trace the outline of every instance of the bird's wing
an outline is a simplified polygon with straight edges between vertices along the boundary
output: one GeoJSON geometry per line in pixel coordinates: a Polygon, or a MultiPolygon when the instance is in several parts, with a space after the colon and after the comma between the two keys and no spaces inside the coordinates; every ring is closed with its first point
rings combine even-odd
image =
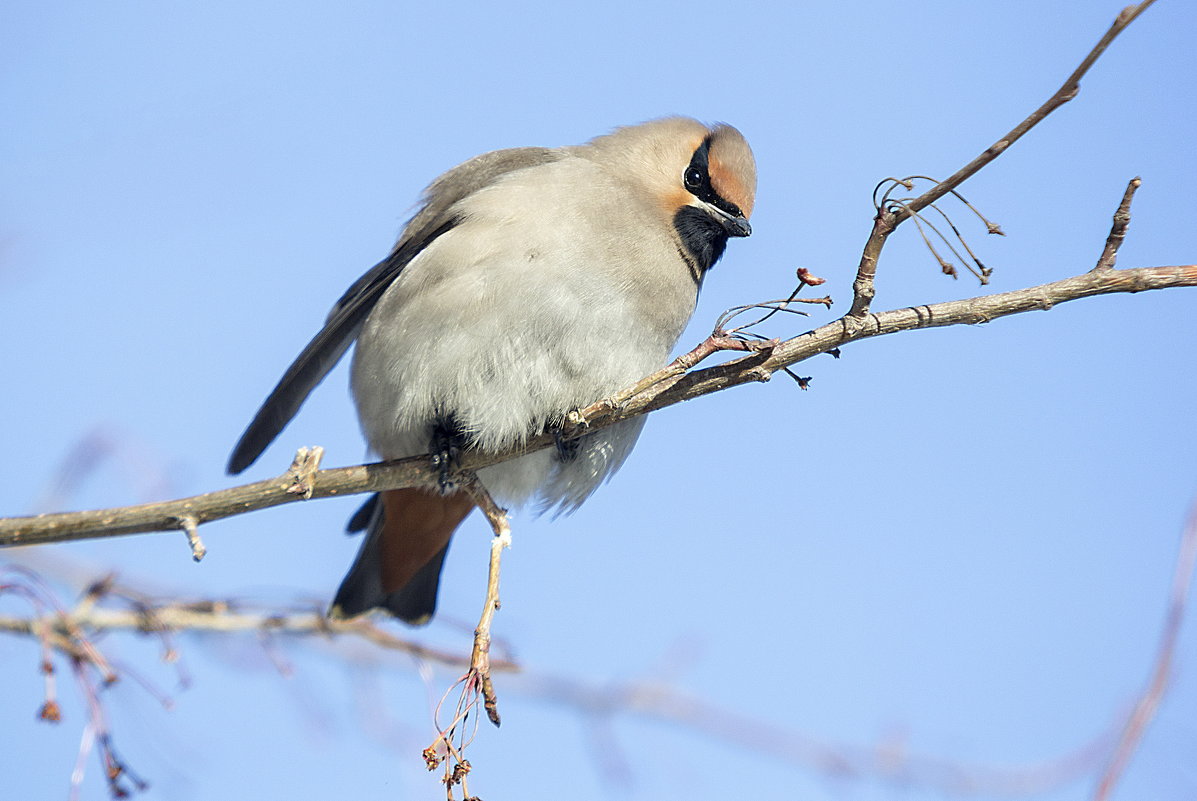
{"type": "Polygon", "coordinates": [[[390,255],[357,280],[335,304],[323,327],[293,362],[263,404],[233,450],[227,466],[229,474],[239,473],[252,464],[295,415],[308,395],[348,350],[373,307],[405,267],[432,242],[459,223],[454,208],[458,202],[509,173],[563,158],[561,151],[544,148],[522,148],[492,152],[475,157],[439,177],[426,191],[421,209],[412,219],[390,255]]]}

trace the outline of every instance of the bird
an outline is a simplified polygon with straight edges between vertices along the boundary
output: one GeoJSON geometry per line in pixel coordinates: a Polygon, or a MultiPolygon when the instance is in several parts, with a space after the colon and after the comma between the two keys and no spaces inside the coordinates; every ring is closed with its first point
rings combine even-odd
{"type": "MultiPolygon", "coordinates": [[[[255,461],[300,409],[305,399],[352,345],[351,391],[369,451],[386,461],[428,453],[443,468],[438,486],[390,490],[373,495],[348,522],[350,533],[365,531],[365,538],[329,609],[329,616],[345,620],[378,608],[414,626],[432,620],[449,540],[476,504],[445,467],[464,447],[494,453],[518,446],[532,436],[559,430],[568,414],[632,384],[665,364],[695,308],[699,290],[731,238],[748,237],[757,184],[755,158],[745,137],[732,125],[672,116],[614,129],[579,146],[500,149],[471,158],[432,181],[388,256],[354,282],[333,307],[320,331],[287,369],[234,448],[228,463],[229,474],[239,474],[255,461]]],[[[624,462],[645,424],[640,416],[477,471],[477,479],[498,502],[511,507],[534,501],[540,510],[573,511],[624,462]]]]}

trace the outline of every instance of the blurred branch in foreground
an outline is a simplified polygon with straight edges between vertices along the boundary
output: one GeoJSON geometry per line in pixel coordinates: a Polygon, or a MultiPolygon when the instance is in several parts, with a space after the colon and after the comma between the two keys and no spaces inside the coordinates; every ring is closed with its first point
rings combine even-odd
{"type": "MultiPolygon", "coordinates": [[[[58,661],[67,660],[89,713],[72,786],[76,789],[82,778],[82,764],[96,748],[115,798],[146,784],[118,757],[104,711],[104,689],[128,677],[103,652],[97,642],[105,635],[130,633],[160,639],[162,662],[177,665],[181,651],[180,636],[200,634],[256,638],[284,678],[292,674],[290,662],[271,652],[286,644],[305,645],[352,638],[384,651],[403,653],[423,662],[459,669],[468,666],[468,659],[389,634],[369,619],[342,622],[325,620],[313,612],[300,610],[264,611],[235,600],[194,600],[186,602],[157,602],[106,577],[87,588],[77,604],[68,608],[59,604],[41,579],[29,570],[11,567],[0,573],[0,594],[21,597],[37,610],[33,616],[0,615],[0,631],[37,640],[42,654],[39,667],[46,679],[46,695],[38,714],[45,721],[60,722],[61,702],[55,684],[58,661]]],[[[969,764],[910,751],[901,741],[890,739],[871,747],[830,743],[816,736],[718,706],[681,691],[665,679],[594,683],[571,676],[553,675],[522,669],[508,660],[494,660],[491,669],[516,673],[509,680],[509,691],[560,705],[584,716],[596,734],[606,731],[601,762],[624,761],[608,724],[615,718],[633,718],[664,723],[746,750],[759,757],[789,763],[818,775],[840,780],[879,781],[896,786],[925,788],[952,795],[1030,796],[1093,775],[1111,749],[1112,733],[1103,733],[1074,751],[1027,765],[1003,767],[969,764]]],[[[138,676],[132,676],[169,709],[173,701],[138,676]]]]}
{"type": "MultiPolygon", "coordinates": [[[[492,670],[517,673],[509,689],[520,694],[557,703],[585,715],[599,733],[606,731],[604,761],[616,760],[618,748],[607,727],[612,718],[626,716],[668,723],[771,759],[786,761],[823,776],[861,781],[878,780],[904,787],[917,786],[953,795],[1032,796],[1092,775],[1096,780],[1095,801],[1108,800],[1166,693],[1197,554],[1197,507],[1194,503],[1178,550],[1163,631],[1149,681],[1115,737],[1113,728],[1071,752],[1030,765],[1007,767],[968,765],[944,758],[910,752],[900,741],[886,741],[872,748],[831,744],[815,736],[723,708],[684,693],[662,680],[591,684],[571,676],[557,676],[525,670],[505,658],[491,661],[492,670]]],[[[66,658],[89,711],[72,787],[82,779],[82,761],[97,746],[113,795],[126,793],[121,781],[144,785],[117,756],[103,710],[102,689],[120,680],[121,674],[96,646],[96,638],[107,633],[132,633],[160,638],[164,663],[178,661],[177,635],[203,633],[231,636],[255,635],[264,649],[274,648],[281,640],[294,643],[354,638],[382,650],[406,654],[422,662],[463,669],[469,659],[391,634],[369,618],[335,622],[303,608],[263,610],[237,600],[160,601],[118,584],[112,575],[91,584],[72,608],[62,606],[39,575],[27,569],[11,566],[0,571],[0,594],[23,598],[36,612],[31,616],[0,615],[0,631],[37,639],[41,652],[39,667],[45,678],[46,692],[38,717],[56,723],[62,716],[56,685],[55,657],[66,658]]],[[[284,677],[290,673],[273,657],[284,677]]]]}
{"type": "Polygon", "coordinates": [[[1107,801],[1139,745],[1151,721],[1154,717],[1168,689],[1175,649],[1187,604],[1190,586],[1197,557],[1197,502],[1194,502],[1182,535],[1173,575],[1168,604],[1160,642],[1148,684],[1138,698],[1124,725],[1118,744],[1099,780],[1094,797],[1095,801],[1107,801]]]}

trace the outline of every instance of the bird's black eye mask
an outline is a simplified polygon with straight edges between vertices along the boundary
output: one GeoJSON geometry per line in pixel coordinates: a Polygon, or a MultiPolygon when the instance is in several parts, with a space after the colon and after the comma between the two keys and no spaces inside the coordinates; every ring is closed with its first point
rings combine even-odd
{"type": "Polygon", "coordinates": [[[734,216],[743,216],[740,208],[735,204],[722,198],[712,187],[709,172],[709,154],[712,136],[708,135],[695,151],[689,164],[683,174],[683,184],[686,190],[701,200],[714,206],[734,216]]]}

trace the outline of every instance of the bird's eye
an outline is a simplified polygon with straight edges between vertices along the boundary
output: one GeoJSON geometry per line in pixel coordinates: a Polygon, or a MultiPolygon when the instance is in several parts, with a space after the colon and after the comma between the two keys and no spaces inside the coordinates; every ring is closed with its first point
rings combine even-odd
{"type": "Polygon", "coordinates": [[[684,174],[684,185],[687,190],[694,191],[700,188],[703,184],[703,173],[696,167],[692,166],[687,168],[684,174]]]}

